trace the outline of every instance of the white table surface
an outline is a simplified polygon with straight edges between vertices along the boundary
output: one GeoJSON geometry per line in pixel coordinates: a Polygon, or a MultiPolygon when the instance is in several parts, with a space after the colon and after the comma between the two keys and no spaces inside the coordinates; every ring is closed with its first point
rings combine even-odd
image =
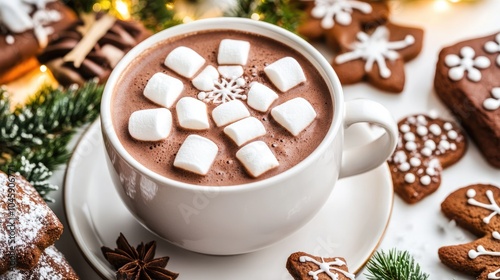
{"type": "MultiPolygon", "coordinates": [[[[425,38],[423,50],[417,58],[406,64],[406,87],[402,94],[397,95],[381,92],[366,84],[361,84],[344,87],[346,99],[361,98],[368,98],[378,101],[387,107],[398,120],[410,114],[436,112],[443,118],[453,118],[437,98],[433,89],[433,80],[437,55],[441,48],[466,39],[488,35],[500,31],[500,0],[481,0],[452,4],[446,1],[418,0],[414,1],[392,1],[392,21],[396,23],[417,26],[425,28],[425,38]]],[[[500,187],[500,170],[490,167],[481,156],[474,144],[471,144],[464,158],[458,163],[444,171],[440,188],[433,194],[415,205],[408,205],[396,196],[391,220],[379,248],[385,250],[395,247],[402,250],[408,250],[421,265],[423,270],[431,275],[432,280],[451,279],[474,279],[449,270],[439,262],[437,251],[440,246],[470,242],[474,237],[465,231],[450,224],[440,211],[440,204],[449,193],[461,187],[476,183],[493,183],[500,187]]],[[[60,240],[56,243],[56,247],[63,252],[68,260],[82,279],[100,279],[86,262],[72,238],[64,214],[62,193],[64,170],[62,167],[50,180],[62,188],[51,195],[58,201],[50,205],[65,226],[65,230],[60,240]]],[[[358,275],[357,280],[366,279],[363,271],[358,275]]],[[[330,57],[328,50],[319,47],[326,56],[330,57]]]]}

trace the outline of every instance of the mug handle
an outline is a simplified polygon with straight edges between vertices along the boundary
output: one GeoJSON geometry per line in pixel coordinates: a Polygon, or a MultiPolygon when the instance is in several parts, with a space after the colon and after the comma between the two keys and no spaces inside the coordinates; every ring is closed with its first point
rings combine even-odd
{"type": "Polygon", "coordinates": [[[344,130],[353,124],[362,122],[366,122],[378,125],[385,130],[385,133],[378,138],[362,146],[343,151],[342,161],[339,178],[344,178],[366,172],[377,167],[386,161],[388,157],[392,154],[397,144],[398,136],[397,124],[389,111],[385,107],[378,103],[367,99],[358,99],[345,102],[345,107],[344,130]]]}

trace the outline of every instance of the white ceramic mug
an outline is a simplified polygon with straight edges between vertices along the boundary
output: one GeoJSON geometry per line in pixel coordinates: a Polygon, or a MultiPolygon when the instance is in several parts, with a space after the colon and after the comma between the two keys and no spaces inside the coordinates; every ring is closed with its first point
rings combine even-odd
{"type": "Polygon", "coordinates": [[[327,200],[338,178],[355,175],[372,169],[385,162],[395,148],[397,140],[397,126],[391,114],[380,104],[367,100],[356,100],[345,102],[340,82],[329,63],[314,47],[296,35],[277,26],[253,20],[237,18],[217,18],[197,21],[173,27],[155,34],[129,52],[114,69],[105,87],[101,108],[101,121],[109,168],[114,183],[121,198],[130,211],[145,227],[170,242],[186,249],[202,253],[223,255],[244,253],[258,250],[282,239],[300,228],[314,217],[327,200]],[[320,145],[303,161],[286,171],[273,177],[247,184],[223,187],[194,185],[173,180],[159,175],[148,169],[133,158],[123,147],[113,129],[111,111],[112,97],[115,86],[127,66],[144,51],[158,42],[183,34],[187,34],[204,30],[233,30],[250,32],[266,36],[290,46],[306,57],[317,69],[327,83],[334,105],[334,116],[329,130],[320,145]],[[344,151],[344,129],[357,122],[369,122],[381,127],[386,131],[380,138],[364,146],[344,151]]]}

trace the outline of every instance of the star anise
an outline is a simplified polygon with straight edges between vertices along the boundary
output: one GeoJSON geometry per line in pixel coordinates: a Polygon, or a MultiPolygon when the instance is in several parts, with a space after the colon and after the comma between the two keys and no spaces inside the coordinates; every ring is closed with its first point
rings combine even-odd
{"type": "Polygon", "coordinates": [[[156,248],[156,242],[152,241],[146,244],[142,242],[135,248],[130,245],[122,233],[120,235],[116,242],[117,246],[114,250],[104,246],[100,248],[103,254],[108,261],[117,271],[116,275],[118,280],[173,280],[177,278],[179,274],[170,271],[165,268],[170,257],[163,257],[154,259],[156,248]]]}

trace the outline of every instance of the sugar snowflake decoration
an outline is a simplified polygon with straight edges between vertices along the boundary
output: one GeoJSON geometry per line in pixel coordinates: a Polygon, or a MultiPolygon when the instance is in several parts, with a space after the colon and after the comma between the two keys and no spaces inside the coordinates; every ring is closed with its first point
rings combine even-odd
{"type": "Polygon", "coordinates": [[[487,69],[490,65],[490,61],[487,57],[483,56],[476,56],[474,49],[468,46],[466,46],[460,49],[460,56],[454,54],[450,54],[445,57],[445,62],[446,66],[451,67],[448,73],[449,78],[455,81],[461,80],[467,71],[467,78],[472,81],[476,82],[480,81],[482,77],[481,73],[478,69],[487,69]]]}
{"type": "MultiPolygon", "coordinates": [[[[484,45],[484,49],[489,53],[500,53],[500,33],[498,33],[495,38],[495,41],[489,41],[484,45]]],[[[500,65],[500,54],[499,54],[496,59],[496,63],[499,67],[500,65]]]]}
{"type": "Polygon", "coordinates": [[[347,264],[339,258],[335,258],[335,260],[331,262],[325,262],[323,258],[321,262],[318,261],[308,256],[301,256],[299,259],[300,262],[311,262],[319,266],[319,269],[315,271],[308,271],[308,275],[312,276],[314,280],[318,280],[319,279],[318,275],[322,273],[326,274],[333,280],[338,280],[339,278],[338,272],[342,274],[346,277],[352,280],[355,280],[355,275],[346,271],[342,270],[336,267],[344,266],[347,264]]]}
{"type": "Polygon", "coordinates": [[[491,111],[498,110],[496,109],[500,108],[500,87],[496,87],[492,89],[491,92],[492,97],[491,98],[487,98],[483,103],[483,107],[487,110],[491,111]]]}
{"type": "Polygon", "coordinates": [[[402,49],[414,44],[415,38],[411,35],[407,35],[404,40],[396,41],[389,41],[389,30],[384,26],[380,26],[370,35],[364,32],[358,32],[357,37],[358,41],[351,46],[352,51],[344,53],[336,57],[336,63],[341,64],[353,60],[362,59],[366,61],[365,66],[365,71],[367,72],[371,71],[374,63],[377,63],[379,68],[380,74],[382,78],[388,78],[391,76],[391,72],[387,65],[385,60],[388,59],[392,61],[396,59],[400,56],[396,50],[402,49]]]}
{"type": "Polygon", "coordinates": [[[372,8],[370,4],[364,2],[353,0],[315,0],[315,5],[310,14],[315,18],[321,18],[321,26],[326,29],[332,28],[335,24],[335,21],[342,25],[349,25],[352,21],[352,15],[354,8],[366,14],[372,12],[372,8]]]}
{"type": "Polygon", "coordinates": [[[487,190],[486,192],[486,196],[489,200],[490,204],[483,203],[478,201],[474,198],[476,195],[476,191],[473,189],[469,189],[467,192],[467,197],[469,197],[468,201],[467,199],[468,204],[469,204],[483,208],[492,211],[488,216],[483,218],[483,222],[487,224],[489,223],[494,216],[499,215],[500,215],[500,206],[496,203],[495,199],[491,190],[487,190]]]}
{"type": "Polygon", "coordinates": [[[228,77],[221,77],[213,82],[213,86],[211,90],[207,91],[201,91],[198,95],[198,99],[199,99],[205,102],[213,102],[214,104],[218,104],[227,102],[236,99],[246,100],[245,88],[246,82],[244,78],[235,76],[235,77],[226,78],[228,77]]]}

